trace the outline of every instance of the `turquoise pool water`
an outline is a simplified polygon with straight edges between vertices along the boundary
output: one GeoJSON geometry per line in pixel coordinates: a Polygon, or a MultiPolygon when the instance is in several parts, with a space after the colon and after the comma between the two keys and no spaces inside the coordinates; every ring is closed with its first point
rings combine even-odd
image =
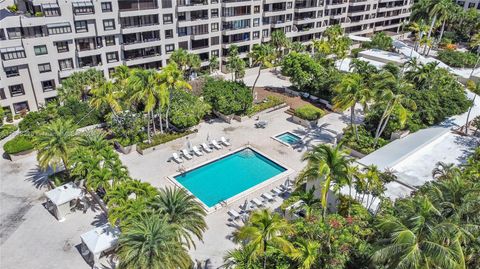
{"type": "Polygon", "coordinates": [[[282,134],[276,136],[276,138],[287,144],[292,145],[297,143],[302,140],[301,139],[300,137],[289,132],[286,132],[282,134]]]}
{"type": "Polygon", "coordinates": [[[211,207],[220,202],[228,199],[252,187],[277,175],[288,170],[250,148],[244,149],[199,167],[176,176],[174,178],[207,206],[211,207]]]}

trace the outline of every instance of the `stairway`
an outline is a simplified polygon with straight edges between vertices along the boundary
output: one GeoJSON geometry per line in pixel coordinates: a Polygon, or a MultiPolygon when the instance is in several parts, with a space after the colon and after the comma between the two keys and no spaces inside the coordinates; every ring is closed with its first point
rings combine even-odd
{"type": "Polygon", "coordinates": [[[290,108],[284,112],[287,113],[289,115],[293,116],[295,112],[295,109],[291,108],[290,108]]]}

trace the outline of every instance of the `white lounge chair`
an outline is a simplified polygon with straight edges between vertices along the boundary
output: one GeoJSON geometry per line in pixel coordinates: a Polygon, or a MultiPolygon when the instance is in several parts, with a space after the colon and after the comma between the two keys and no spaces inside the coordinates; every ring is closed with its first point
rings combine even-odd
{"type": "Polygon", "coordinates": [[[268,193],[263,193],[261,196],[267,201],[273,201],[274,199],[275,198],[268,193]]]}
{"type": "Polygon", "coordinates": [[[222,136],[220,139],[220,142],[226,146],[231,146],[231,143],[228,142],[225,137],[222,136]]]}
{"type": "Polygon", "coordinates": [[[173,161],[174,160],[178,163],[182,163],[183,161],[179,155],[175,152],[172,154],[173,161]]]}
{"type": "Polygon", "coordinates": [[[274,196],[278,196],[283,194],[284,192],[283,190],[278,187],[276,187],[272,189],[272,194],[273,192],[274,196]]]}
{"type": "Polygon", "coordinates": [[[241,217],[241,214],[236,211],[235,209],[232,209],[228,211],[228,213],[233,219],[237,219],[241,217]]]}
{"type": "Polygon", "coordinates": [[[211,143],[213,147],[217,149],[217,150],[222,149],[222,146],[218,144],[219,143],[215,140],[212,140],[211,143]]]}
{"type": "Polygon", "coordinates": [[[188,160],[192,159],[193,157],[186,149],[182,149],[182,151],[181,151],[184,157],[188,160]]]}
{"type": "Polygon", "coordinates": [[[202,156],[204,154],[196,147],[198,146],[193,146],[192,149],[194,153],[198,156],[202,156]]]}
{"type": "Polygon", "coordinates": [[[264,205],[261,201],[256,198],[255,198],[251,200],[252,204],[256,205],[258,207],[263,207],[264,205]]]}
{"type": "Polygon", "coordinates": [[[201,146],[206,153],[211,153],[212,151],[212,150],[209,146],[208,147],[206,143],[202,143],[201,146]]]}

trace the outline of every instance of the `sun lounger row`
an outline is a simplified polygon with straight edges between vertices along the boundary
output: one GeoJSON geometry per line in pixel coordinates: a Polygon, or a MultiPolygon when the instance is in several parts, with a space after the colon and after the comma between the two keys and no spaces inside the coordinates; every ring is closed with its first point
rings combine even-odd
{"type": "Polygon", "coordinates": [[[219,150],[222,149],[222,145],[227,147],[231,145],[229,141],[224,137],[220,137],[220,143],[215,140],[216,139],[211,140],[210,145],[203,143],[198,146],[194,146],[190,149],[192,150],[182,149],[181,152],[181,156],[177,153],[176,152],[172,153],[172,159],[178,163],[182,163],[184,160],[189,160],[193,159],[193,155],[199,156],[203,156],[204,153],[210,153],[215,149],[219,150]]]}

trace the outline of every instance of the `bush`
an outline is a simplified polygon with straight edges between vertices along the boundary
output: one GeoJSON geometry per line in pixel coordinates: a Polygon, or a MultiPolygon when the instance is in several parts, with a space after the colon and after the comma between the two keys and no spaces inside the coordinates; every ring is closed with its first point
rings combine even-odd
{"type": "Polygon", "coordinates": [[[11,134],[17,130],[17,126],[9,124],[1,126],[0,127],[0,140],[3,139],[11,134]]]}
{"type": "Polygon", "coordinates": [[[355,48],[351,50],[351,56],[354,58],[358,58],[358,54],[365,49],[363,48],[355,48]]]}
{"type": "Polygon", "coordinates": [[[250,88],[249,88],[242,83],[216,79],[208,78],[203,88],[203,94],[205,101],[211,105],[212,109],[226,115],[244,115],[252,105],[253,99],[250,88]]]}
{"type": "Polygon", "coordinates": [[[346,146],[361,153],[365,154],[369,154],[381,147],[389,143],[388,141],[382,138],[380,138],[376,147],[374,147],[374,137],[366,130],[364,126],[360,125],[361,126],[357,126],[357,130],[359,138],[358,141],[351,127],[349,127],[344,129],[344,133],[342,137],[341,142],[346,146]]]}
{"type": "Polygon", "coordinates": [[[465,68],[473,68],[478,58],[474,53],[468,52],[463,52],[451,50],[443,50],[438,52],[437,57],[440,60],[446,64],[452,67],[465,68]]]}
{"type": "Polygon", "coordinates": [[[58,107],[58,115],[62,118],[66,120],[70,119],[79,126],[79,128],[91,125],[98,124],[102,122],[103,118],[97,110],[93,109],[89,106],[87,102],[83,102],[78,100],[67,100],[63,106],[58,107]]]}
{"type": "Polygon", "coordinates": [[[169,117],[169,121],[178,128],[182,129],[186,129],[199,124],[200,120],[207,114],[210,113],[211,108],[210,105],[200,98],[190,93],[183,90],[179,90],[172,93],[171,109],[169,117]]]}
{"type": "Polygon", "coordinates": [[[113,132],[116,141],[125,147],[131,145],[141,142],[145,139],[145,135],[144,128],[146,124],[143,114],[125,111],[115,115],[111,114],[109,119],[107,123],[108,128],[113,132]]]}
{"type": "Polygon", "coordinates": [[[4,151],[8,154],[14,154],[29,150],[32,150],[34,147],[31,137],[24,135],[19,135],[17,136],[11,140],[5,143],[3,147],[4,151]]]}
{"type": "Polygon", "coordinates": [[[325,114],[325,112],[319,108],[316,107],[310,104],[306,104],[306,105],[300,107],[296,109],[294,115],[302,119],[306,120],[310,120],[310,121],[319,119],[321,117],[325,114]]]}
{"type": "Polygon", "coordinates": [[[263,102],[256,104],[253,105],[249,110],[247,114],[250,116],[262,111],[279,105],[285,103],[285,101],[283,98],[276,96],[267,96],[265,100],[263,102]]]}
{"type": "Polygon", "coordinates": [[[137,145],[141,150],[145,149],[158,145],[166,143],[190,134],[195,133],[192,131],[185,131],[187,132],[177,133],[160,133],[152,137],[151,142],[152,143],[141,143],[137,145]]]}

